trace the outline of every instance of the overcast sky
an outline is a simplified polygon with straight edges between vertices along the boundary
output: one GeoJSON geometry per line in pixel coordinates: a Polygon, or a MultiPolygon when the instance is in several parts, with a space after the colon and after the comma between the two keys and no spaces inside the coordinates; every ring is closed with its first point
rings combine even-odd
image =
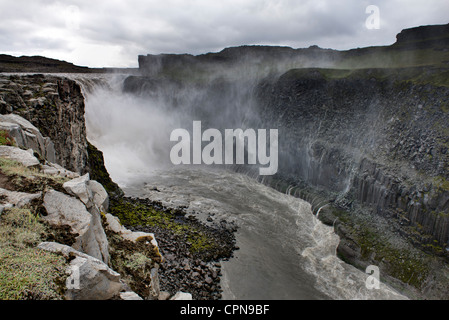
{"type": "Polygon", "coordinates": [[[449,0],[252,0],[133,0],[129,1],[105,0],[56,1],[48,0],[0,0],[0,53],[15,55],[40,55],[72,62],[78,65],[94,67],[112,66],[117,67],[136,67],[138,54],[181,53],[197,54],[220,51],[225,47],[249,44],[281,45],[299,48],[317,45],[324,48],[345,49],[377,45],[389,45],[395,41],[395,35],[403,29],[421,25],[449,23],[449,0]],[[369,5],[375,5],[379,10],[380,23],[378,29],[367,29],[366,19],[375,18],[376,12],[366,10],[369,5]]]}

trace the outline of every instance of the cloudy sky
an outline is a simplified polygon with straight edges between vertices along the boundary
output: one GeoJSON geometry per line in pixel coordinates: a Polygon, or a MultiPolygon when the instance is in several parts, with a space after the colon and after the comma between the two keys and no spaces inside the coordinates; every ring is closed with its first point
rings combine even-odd
{"type": "Polygon", "coordinates": [[[225,47],[249,44],[281,45],[299,48],[317,45],[324,48],[345,49],[377,45],[387,45],[395,42],[395,36],[401,29],[422,25],[449,23],[449,0],[240,0],[130,0],[126,1],[110,0],[101,1],[83,0],[64,1],[42,0],[0,0],[0,53],[15,55],[40,55],[72,62],[78,65],[94,67],[110,66],[119,67],[136,67],[138,54],[181,53],[197,54],[220,51],[225,47]],[[378,7],[379,29],[373,29],[377,12],[366,9],[370,4],[378,7]]]}

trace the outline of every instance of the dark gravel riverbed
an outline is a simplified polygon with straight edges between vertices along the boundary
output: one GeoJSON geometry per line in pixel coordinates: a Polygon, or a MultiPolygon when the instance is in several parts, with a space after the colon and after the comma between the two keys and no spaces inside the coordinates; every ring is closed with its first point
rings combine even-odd
{"type": "Polygon", "coordinates": [[[126,226],[131,230],[153,233],[158,243],[160,253],[164,256],[164,260],[159,267],[159,277],[161,297],[174,295],[178,291],[191,293],[194,300],[214,300],[221,299],[222,290],[220,285],[221,267],[220,261],[229,259],[236,248],[234,233],[237,227],[223,221],[215,226],[205,225],[191,215],[186,216],[183,208],[172,209],[164,207],[159,203],[147,199],[127,198],[127,201],[151,207],[172,217],[175,224],[182,227],[176,228],[170,224],[169,226],[152,224],[144,225],[126,226]]]}

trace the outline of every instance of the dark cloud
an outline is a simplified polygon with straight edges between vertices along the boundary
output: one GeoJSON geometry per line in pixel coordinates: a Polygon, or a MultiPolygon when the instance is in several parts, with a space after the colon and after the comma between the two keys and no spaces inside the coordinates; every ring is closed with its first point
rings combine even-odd
{"type": "Polygon", "coordinates": [[[84,0],[68,2],[45,0],[26,1],[22,0],[0,0],[0,53],[27,54],[39,54],[70,61],[80,65],[99,66],[136,66],[138,54],[155,53],[188,53],[197,54],[220,50],[224,47],[247,44],[260,44],[283,45],[294,47],[305,47],[316,44],[322,47],[342,49],[375,45],[385,45],[394,42],[395,36],[401,29],[426,24],[440,24],[449,22],[446,16],[449,11],[449,2],[445,0],[433,0],[432,5],[420,0],[381,0],[372,2],[363,0],[302,0],[230,0],[224,1],[194,0],[188,1],[178,0],[90,1],[84,0]],[[377,5],[380,11],[381,25],[380,30],[368,30],[365,26],[366,15],[365,8],[371,4],[377,5]]]}

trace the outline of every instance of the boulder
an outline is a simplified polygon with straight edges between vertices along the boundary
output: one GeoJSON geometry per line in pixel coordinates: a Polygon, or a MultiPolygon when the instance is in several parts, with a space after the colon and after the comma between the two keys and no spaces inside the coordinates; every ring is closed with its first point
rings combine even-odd
{"type": "Polygon", "coordinates": [[[43,203],[48,215],[42,218],[51,224],[59,226],[64,225],[70,226],[74,234],[78,234],[75,243],[72,248],[90,255],[107,263],[109,262],[109,257],[108,242],[101,223],[101,218],[99,213],[94,211],[89,212],[81,201],[75,198],[54,190],[49,190],[44,196],[43,203]]]}
{"type": "Polygon", "coordinates": [[[109,244],[105,232],[103,228],[101,214],[99,210],[95,205],[87,210],[91,213],[92,217],[91,224],[91,228],[93,235],[92,235],[95,240],[90,241],[91,245],[92,245],[92,249],[87,248],[87,250],[95,252],[99,249],[101,256],[100,260],[104,261],[105,263],[109,263],[110,256],[109,255],[109,244]]]}
{"type": "Polygon", "coordinates": [[[106,228],[120,235],[125,239],[134,242],[143,240],[146,244],[154,246],[156,252],[159,257],[159,261],[157,262],[162,262],[164,259],[161,253],[160,253],[158,244],[154,234],[150,233],[142,232],[137,232],[139,231],[134,232],[127,229],[121,224],[118,218],[108,213],[105,216],[107,224],[106,228]]]}
{"type": "Polygon", "coordinates": [[[109,213],[108,212],[105,216],[107,224],[106,228],[116,233],[120,234],[128,229],[121,225],[120,220],[116,217],[109,213]]]}
{"type": "Polygon", "coordinates": [[[92,206],[92,202],[91,199],[93,198],[92,193],[90,187],[89,189],[87,184],[89,180],[89,173],[88,173],[84,175],[66,182],[63,184],[63,188],[70,194],[79,198],[88,208],[92,206]]]}
{"type": "Polygon", "coordinates": [[[0,157],[1,157],[16,161],[27,167],[29,167],[38,166],[40,163],[38,159],[33,155],[33,150],[31,149],[27,150],[23,150],[19,148],[11,146],[0,146],[0,157]]]}
{"type": "Polygon", "coordinates": [[[14,138],[15,144],[18,146],[24,146],[25,144],[23,138],[23,133],[21,128],[19,124],[2,121],[0,123],[0,130],[2,130],[7,131],[12,138],[14,138]]]}
{"type": "Polygon", "coordinates": [[[89,180],[87,183],[88,188],[91,192],[93,197],[93,202],[100,210],[101,211],[106,212],[109,208],[109,197],[107,192],[103,186],[103,185],[98,182],[94,180],[89,180]]]}
{"type": "Polygon", "coordinates": [[[32,149],[46,159],[54,162],[56,158],[53,144],[49,138],[44,138],[37,128],[27,120],[16,114],[8,114],[4,115],[0,115],[0,128],[8,131],[15,140],[18,147],[23,147],[28,149],[32,149]]]}
{"type": "Polygon", "coordinates": [[[107,300],[118,296],[124,288],[120,280],[120,274],[111,269],[103,262],[93,257],[78,251],[68,246],[52,242],[43,242],[37,246],[37,248],[48,251],[62,254],[66,259],[72,259],[67,270],[68,276],[66,283],[67,290],[64,296],[69,300],[107,300]]]}

